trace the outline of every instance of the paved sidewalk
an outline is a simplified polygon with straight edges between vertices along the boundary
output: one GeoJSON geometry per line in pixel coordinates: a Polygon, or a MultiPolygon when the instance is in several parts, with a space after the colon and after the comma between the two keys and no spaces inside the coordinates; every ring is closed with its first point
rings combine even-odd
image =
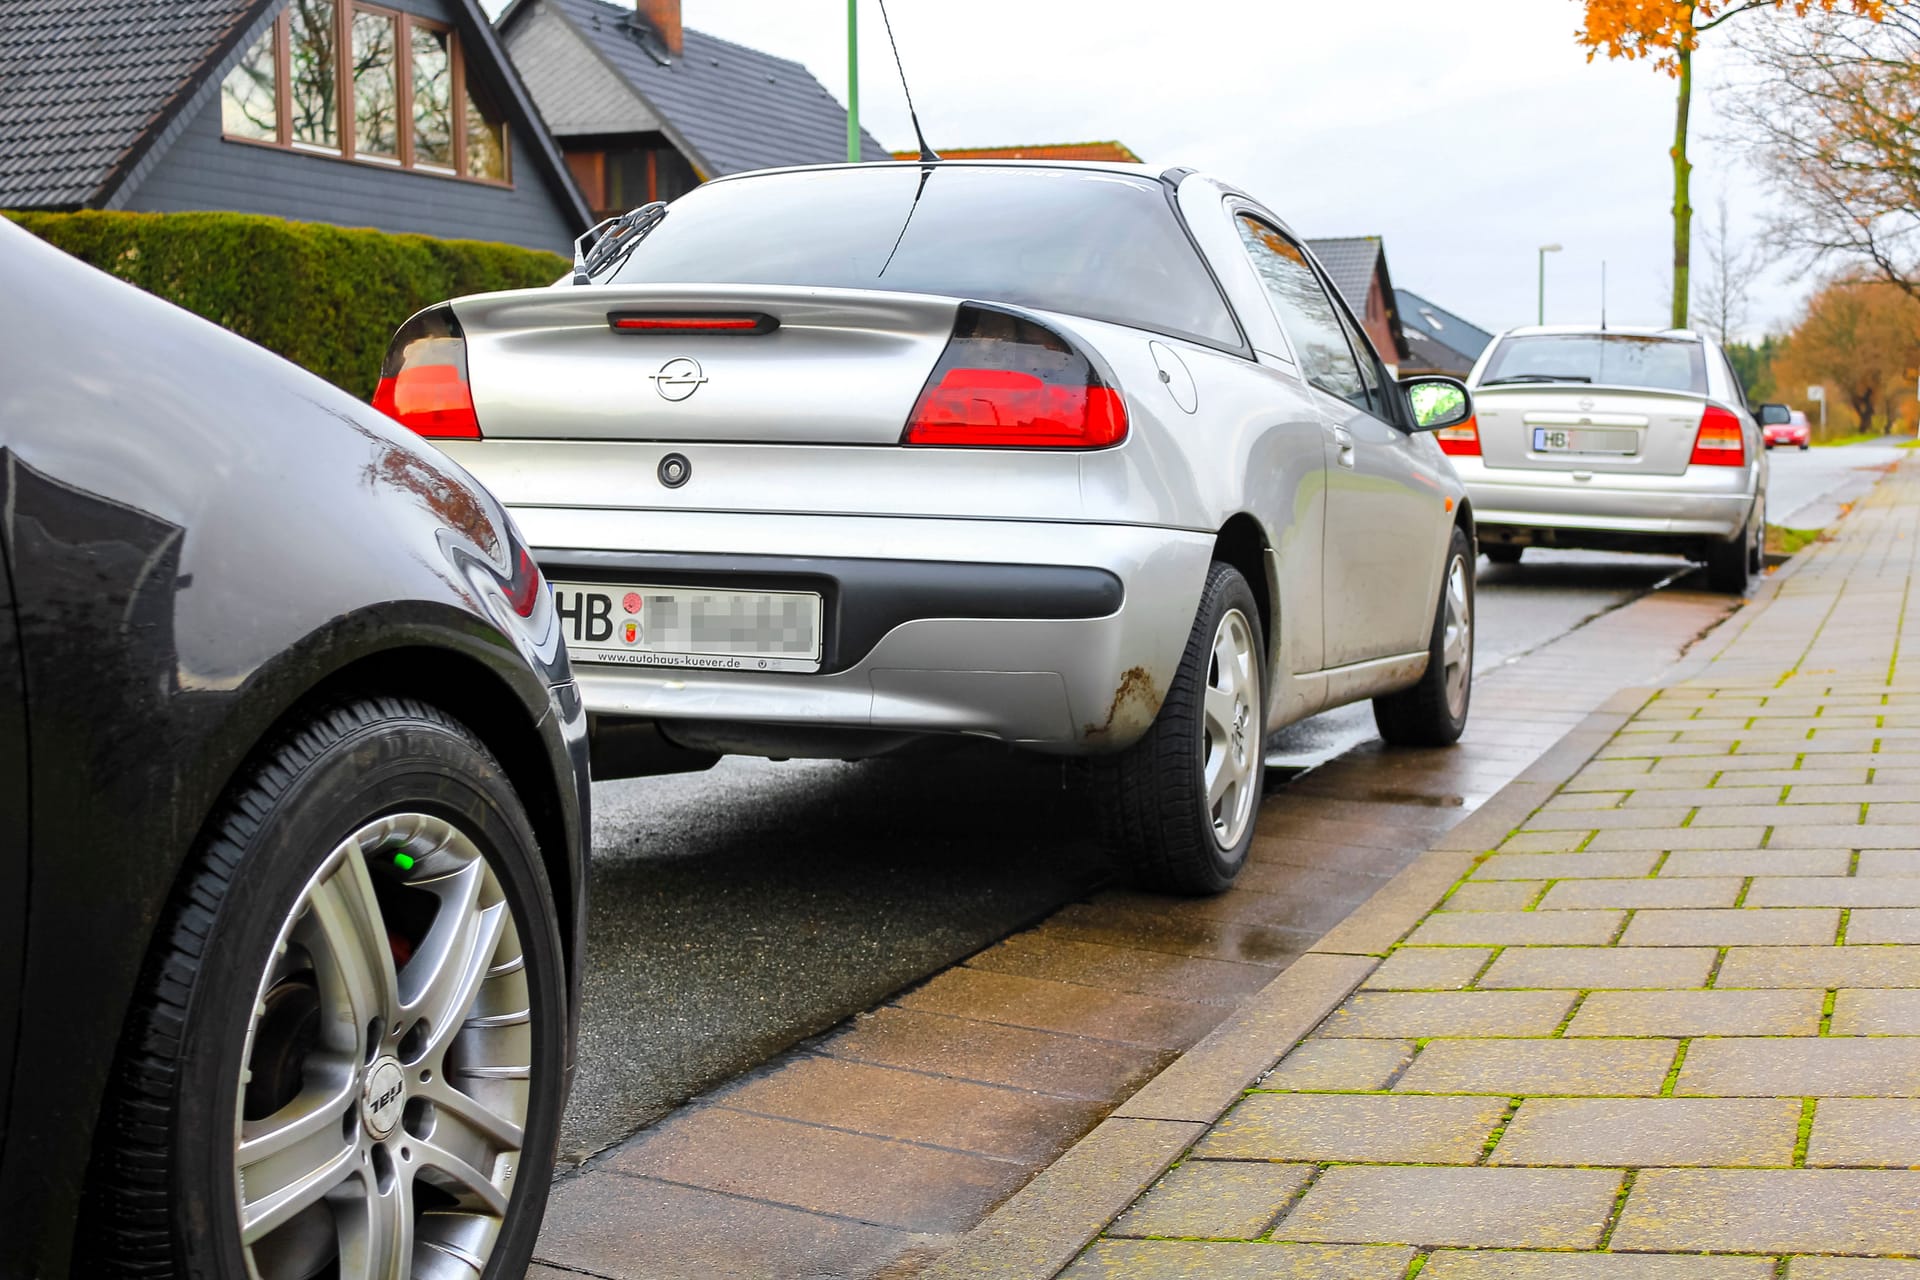
{"type": "MultiPolygon", "coordinates": [[[[1920,666],[1903,643],[1920,620],[1910,596],[1920,542],[1920,467],[1906,463],[1707,646],[1718,651],[1669,688],[1638,694],[1610,740],[1555,787],[1515,791],[1521,807],[1474,843],[1430,852],[1296,966],[1298,991],[1273,995],[1264,1061],[1295,1044],[1250,1090],[1175,1066],[1120,1109],[1116,1123],[1160,1126],[1185,1154],[1061,1273],[1066,1277],[1255,1277],[1628,1280],[1894,1280],[1919,1276],[1920,1232],[1920,666]]],[[[1098,1183],[1099,1161],[1083,1160],[1080,1173],[1038,1181],[945,1260],[941,1274],[1049,1275],[1039,1222],[1074,1200],[1064,1182],[1098,1183]]]]}

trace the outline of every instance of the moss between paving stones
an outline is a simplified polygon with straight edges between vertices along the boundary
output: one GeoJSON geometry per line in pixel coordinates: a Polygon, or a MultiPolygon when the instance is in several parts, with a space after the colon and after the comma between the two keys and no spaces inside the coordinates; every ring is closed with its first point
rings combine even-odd
{"type": "Polygon", "coordinates": [[[140,213],[84,210],[76,213],[5,213],[6,217],[67,253],[260,344],[364,400],[372,395],[389,340],[399,324],[423,306],[464,294],[549,285],[567,270],[567,262],[557,255],[502,244],[393,234],[227,212],[140,213]]]}

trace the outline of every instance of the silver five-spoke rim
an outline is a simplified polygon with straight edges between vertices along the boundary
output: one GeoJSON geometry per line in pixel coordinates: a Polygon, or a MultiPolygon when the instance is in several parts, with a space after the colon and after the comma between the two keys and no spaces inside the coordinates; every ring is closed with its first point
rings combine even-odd
{"type": "Polygon", "coordinates": [[[500,882],[471,839],[439,817],[404,813],[368,823],[330,852],[283,924],[252,1009],[236,1102],[236,1207],[249,1276],[256,1280],[315,1276],[336,1260],[339,1280],[472,1279],[483,1271],[503,1226],[519,1167],[531,1085],[532,1025],[524,952],[500,882]]]}
{"type": "Polygon", "coordinates": [[[1215,841],[1223,851],[1237,846],[1251,818],[1255,799],[1255,778],[1263,736],[1260,721],[1260,668],[1247,618],[1237,609],[1231,609],[1221,618],[1213,638],[1203,703],[1202,774],[1215,841]]]}
{"type": "Polygon", "coordinates": [[[1445,590],[1442,654],[1445,693],[1449,715],[1456,721],[1464,714],[1471,674],[1473,638],[1468,566],[1464,557],[1455,556],[1450,563],[1445,590]]]}

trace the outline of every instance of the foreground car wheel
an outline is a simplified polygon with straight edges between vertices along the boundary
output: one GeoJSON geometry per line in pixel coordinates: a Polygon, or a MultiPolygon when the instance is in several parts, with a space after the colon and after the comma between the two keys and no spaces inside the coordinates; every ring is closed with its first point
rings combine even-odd
{"type": "Polygon", "coordinates": [[[1738,595],[1745,593],[1753,575],[1764,562],[1764,505],[1756,502],[1740,535],[1729,541],[1715,545],[1709,549],[1706,564],[1709,587],[1714,591],[1738,595]]]}
{"type": "Polygon", "coordinates": [[[123,1051],[95,1160],[94,1243],[109,1274],[359,1279],[521,1276],[529,1260],[545,1203],[564,1092],[565,989],[555,905],[525,813],[497,762],[459,725],[423,705],[383,698],[330,711],[280,745],[239,792],[164,921],[123,1051]]]}
{"type": "Polygon", "coordinates": [[[1457,527],[1453,530],[1431,639],[1428,665],[1419,683],[1406,690],[1372,700],[1376,724],[1384,741],[1392,745],[1443,746],[1455,743],[1466,725],[1471,700],[1474,614],[1474,580],[1471,568],[1471,550],[1466,533],[1457,527]]]}
{"type": "Polygon", "coordinates": [[[1111,848],[1140,887],[1181,894],[1215,894],[1229,887],[1246,861],[1265,773],[1265,647],[1257,603],[1244,577],[1228,564],[1213,564],[1184,656],[1154,723],[1145,737],[1121,755],[1101,763],[1107,835],[1111,848]]]}

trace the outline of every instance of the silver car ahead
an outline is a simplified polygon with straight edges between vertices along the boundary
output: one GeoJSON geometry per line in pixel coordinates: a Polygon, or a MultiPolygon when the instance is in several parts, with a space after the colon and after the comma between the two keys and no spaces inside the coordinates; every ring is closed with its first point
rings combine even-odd
{"type": "Polygon", "coordinates": [[[1464,422],[1471,404],[1458,381],[1396,384],[1298,239],[1248,195],[1187,171],[1118,166],[910,163],[783,170],[725,178],[626,217],[590,246],[574,279],[552,288],[460,298],[417,315],[395,335],[377,402],[468,466],[510,508],[552,583],[592,725],[596,777],[703,766],[722,753],[849,758],[888,752],[939,735],[974,735],[1041,752],[1100,756],[1113,843],[1141,882],[1194,893],[1225,888],[1245,859],[1262,782],[1264,733],[1331,706],[1371,697],[1388,741],[1447,744],[1466,722],[1471,674],[1473,523],[1461,484],[1429,431],[1464,422]]]}
{"type": "Polygon", "coordinates": [[[1767,466],[1760,430],[1747,410],[1743,387],[1717,343],[1690,331],[1552,326],[1511,329],[1495,338],[1469,374],[1476,410],[1474,422],[1439,433],[1475,505],[1482,550],[1496,563],[1517,564],[1527,546],[1579,547],[1676,554],[1705,562],[1714,589],[1740,593],[1763,564],[1767,466]]]}

